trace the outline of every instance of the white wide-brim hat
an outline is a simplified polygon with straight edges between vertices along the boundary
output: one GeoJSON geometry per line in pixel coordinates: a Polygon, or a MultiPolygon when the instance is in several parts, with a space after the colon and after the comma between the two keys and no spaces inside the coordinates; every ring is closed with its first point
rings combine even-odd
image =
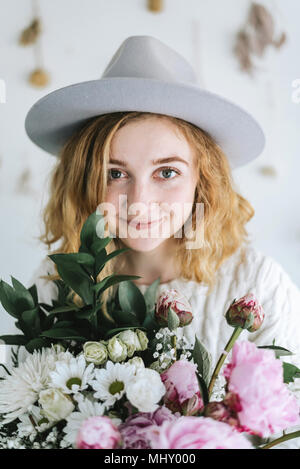
{"type": "Polygon", "coordinates": [[[37,101],[30,109],[25,120],[25,129],[30,139],[37,145],[49,153],[57,156],[66,141],[89,120],[93,117],[114,112],[138,111],[158,113],[176,117],[189,122],[208,132],[225,153],[232,169],[246,164],[260,155],[265,145],[265,137],[262,128],[252,115],[238,105],[218,95],[201,88],[198,84],[194,69],[181,55],[155,37],[143,35],[129,37],[122,43],[109,62],[100,79],[77,83],[53,91],[37,101]]]}

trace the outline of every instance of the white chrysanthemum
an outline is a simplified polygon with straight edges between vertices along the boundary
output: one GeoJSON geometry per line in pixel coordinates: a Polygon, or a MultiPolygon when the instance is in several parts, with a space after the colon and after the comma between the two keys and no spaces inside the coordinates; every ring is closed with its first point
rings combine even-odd
{"type": "Polygon", "coordinates": [[[50,385],[54,387],[59,388],[63,392],[67,394],[76,393],[85,389],[86,389],[90,381],[93,377],[94,364],[92,363],[87,366],[85,358],[82,353],[79,357],[72,357],[68,363],[63,362],[59,361],[56,364],[55,371],[50,372],[51,381],[50,385]]]}
{"type": "Polygon", "coordinates": [[[46,422],[46,420],[41,413],[40,407],[36,406],[32,406],[30,413],[36,425],[36,426],[33,425],[33,421],[30,418],[29,414],[24,414],[19,417],[20,423],[17,424],[18,432],[18,437],[28,437],[32,441],[36,438],[37,431],[42,432],[54,425],[53,422],[46,422]]]}
{"type": "Polygon", "coordinates": [[[105,368],[95,370],[95,380],[91,382],[91,384],[96,393],[94,393],[94,397],[104,401],[104,405],[108,407],[111,406],[125,394],[127,385],[134,376],[136,371],[136,367],[128,363],[115,363],[108,361],[105,368]]]}
{"type": "Polygon", "coordinates": [[[4,380],[0,381],[0,413],[5,414],[4,419],[2,423],[9,423],[27,412],[33,404],[37,401],[39,393],[48,386],[50,379],[50,373],[55,367],[55,362],[58,356],[64,356],[64,352],[57,353],[54,348],[45,348],[34,352],[27,357],[26,360],[17,367],[10,369],[11,375],[7,376],[4,380]]]}
{"type": "Polygon", "coordinates": [[[84,398],[80,395],[80,399],[76,399],[78,403],[78,407],[79,411],[75,411],[70,414],[66,419],[67,423],[63,430],[66,434],[64,437],[64,441],[69,444],[75,445],[76,439],[77,434],[80,428],[83,421],[90,417],[97,416],[102,416],[105,410],[105,406],[92,398],[84,398]]]}

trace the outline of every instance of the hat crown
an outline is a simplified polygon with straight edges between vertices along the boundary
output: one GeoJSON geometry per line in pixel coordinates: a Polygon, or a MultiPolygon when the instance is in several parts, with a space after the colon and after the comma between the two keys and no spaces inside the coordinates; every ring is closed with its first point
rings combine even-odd
{"type": "Polygon", "coordinates": [[[197,79],[195,71],[183,56],[156,38],[151,36],[144,35],[140,36],[131,36],[126,39],[116,51],[102,74],[101,78],[123,77],[146,78],[155,79],[168,82],[184,82],[193,84],[197,84],[197,79]]]}

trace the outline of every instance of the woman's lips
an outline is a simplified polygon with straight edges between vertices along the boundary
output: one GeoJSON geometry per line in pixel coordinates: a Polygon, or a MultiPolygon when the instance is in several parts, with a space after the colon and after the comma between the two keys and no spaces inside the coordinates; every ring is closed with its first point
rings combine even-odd
{"type": "Polygon", "coordinates": [[[129,221],[122,219],[122,221],[126,222],[126,223],[134,228],[140,229],[144,229],[149,227],[160,222],[162,219],[161,217],[160,219],[152,221],[147,223],[143,223],[133,220],[129,221]]]}

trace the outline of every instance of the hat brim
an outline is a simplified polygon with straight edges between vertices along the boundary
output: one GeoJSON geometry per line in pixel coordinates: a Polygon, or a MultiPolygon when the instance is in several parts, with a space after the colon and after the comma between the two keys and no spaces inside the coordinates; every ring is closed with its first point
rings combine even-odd
{"type": "Polygon", "coordinates": [[[200,88],[193,84],[165,82],[150,78],[111,77],[78,83],[61,88],[52,92],[40,99],[30,108],[25,120],[25,130],[31,140],[41,148],[53,155],[57,155],[68,139],[91,118],[103,114],[122,111],[133,111],[150,112],[169,115],[188,121],[208,132],[225,153],[233,169],[248,163],[260,155],[265,145],[265,138],[263,130],[253,116],[239,106],[221,96],[200,88]]]}

